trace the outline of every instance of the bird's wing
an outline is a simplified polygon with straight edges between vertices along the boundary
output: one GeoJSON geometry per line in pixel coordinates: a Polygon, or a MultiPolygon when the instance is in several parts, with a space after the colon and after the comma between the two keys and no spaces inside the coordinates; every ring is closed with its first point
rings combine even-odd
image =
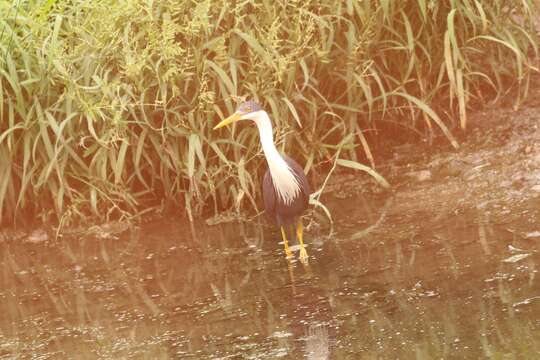
{"type": "Polygon", "coordinates": [[[264,176],[263,181],[263,198],[265,209],[266,214],[270,216],[275,212],[276,193],[274,187],[269,170],[267,170],[264,176]]]}
{"type": "Polygon", "coordinates": [[[285,158],[284,159],[291,169],[299,182],[299,183],[301,190],[308,199],[311,193],[311,189],[308,181],[303,169],[296,161],[291,158],[287,156],[282,156],[285,158]]]}

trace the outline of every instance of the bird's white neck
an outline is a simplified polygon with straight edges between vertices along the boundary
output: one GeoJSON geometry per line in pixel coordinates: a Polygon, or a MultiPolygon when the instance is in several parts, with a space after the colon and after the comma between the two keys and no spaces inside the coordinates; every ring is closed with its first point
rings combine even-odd
{"type": "Polygon", "coordinates": [[[275,147],[273,140],[272,124],[268,115],[265,111],[261,110],[251,114],[250,118],[255,121],[258,128],[263,151],[265,155],[274,186],[277,194],[282,199],[284,203],[289,204],[299,195],[300,187],[297,179],[293,172],[275,147]]]}

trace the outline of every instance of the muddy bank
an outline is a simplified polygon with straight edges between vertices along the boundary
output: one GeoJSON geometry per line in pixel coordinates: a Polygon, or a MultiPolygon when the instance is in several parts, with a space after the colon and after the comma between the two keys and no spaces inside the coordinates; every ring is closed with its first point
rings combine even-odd
{"type": "MultiPolygon", "coordinates": [[[[516,220],[525,220],[530,226],[530,233],[538,230],[540,215],[540,104],[530,103],[517,111],[510,108],[486,109],[470,115],[470,124],[460,143],[460,148],[456,150],[444,145],[439,147],[417,144],[403,144],[394,150],[394,158],[386,160],[378,169],[392,184],[393,194],[382,194],[382,190],[364,174],[342,174],[334,176],[327,187],[327,195],[336,199],[351,199],[360,194],[370,197],[393,197],[393,204],[386,215],[399,215],[404,221],[414,223],[423,218],[435,226],[437,221],[473,210],[499,224],[511,223],[516,220]]],[[[527,230],[523,228],[522,233],[527,234],[527,230]]]]}
{"type": "Polygon", "coordinates": [[[518,111],[508,110],[489,110],[475,114],[473,128],[470,134],[462,144],[461,149],[455,152],[435,154],[427,163],[418,163],[411,167],[399,168],[395,171],[411,176],[412,181],[402,181],[397,184],[395,211],[403,214],[425,210],[434,218],[451,216],[467,209],[477,209],[498,223],[505,223],[517,218],[521,219],[525,217],[531,220],[531,225],[535,225],[540,217],[540,126],[540,108],[525,108],[518,111]],[[427,174],[422,180],[418,174],[427,174]]]}

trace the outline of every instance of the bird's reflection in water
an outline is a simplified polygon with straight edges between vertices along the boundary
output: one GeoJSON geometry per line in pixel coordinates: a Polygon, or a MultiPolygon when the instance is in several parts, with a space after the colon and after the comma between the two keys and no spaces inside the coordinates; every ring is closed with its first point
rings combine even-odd
{"type": "Polygon", "coordinates": [[[302,261],[296,262],[298,261],[286,261],[292,293],[293,295],[297,295],[296,288],[296,274],[301,270],[298,268],[301,268],[303,272],[301,274],[304,280],[310,280],[313,275],[312,270],[308,262],[302,261]]]}
{"type": "Polygon", "coordinates": [[[305,350],[305,354],[308,360],[324,360],[329,359],[330,353],[330,348],[328,330],[326,326],[322,324],[318,324],[316,325],[310,325],[306,337],[305,350]]]}

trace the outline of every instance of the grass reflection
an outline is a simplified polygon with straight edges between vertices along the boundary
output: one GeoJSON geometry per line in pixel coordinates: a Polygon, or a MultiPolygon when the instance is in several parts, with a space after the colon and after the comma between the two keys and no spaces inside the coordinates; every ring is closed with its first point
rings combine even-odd
{"type": "Polygon", "coordinates": [[[286,262],[277,243],[278,235],[259,225],[234,224],[212,227],[190,227],[168,223],[151,224],[116,239],[65,239],[57,243],[26,244],[5,242],[0,244],[1,284],[0,355],[4,357],[22,357],[39,354],[51,357],[152,358],[246,358],[305,357],[309,359],[356,358],[535,358],[540,350],[537,271],[538,253],[537,244],[509,236],[505,229],[490,223],[488,215],[479,213],[475,223],[459,220],[436,229],[429,224],[409,226],[407,219],[388,217],[360,239],[352,240],[345,233],[313,241],[309,266],[286,262]],[[503,262],[516,251],[532,254],[515,262],[503,262]]]}

